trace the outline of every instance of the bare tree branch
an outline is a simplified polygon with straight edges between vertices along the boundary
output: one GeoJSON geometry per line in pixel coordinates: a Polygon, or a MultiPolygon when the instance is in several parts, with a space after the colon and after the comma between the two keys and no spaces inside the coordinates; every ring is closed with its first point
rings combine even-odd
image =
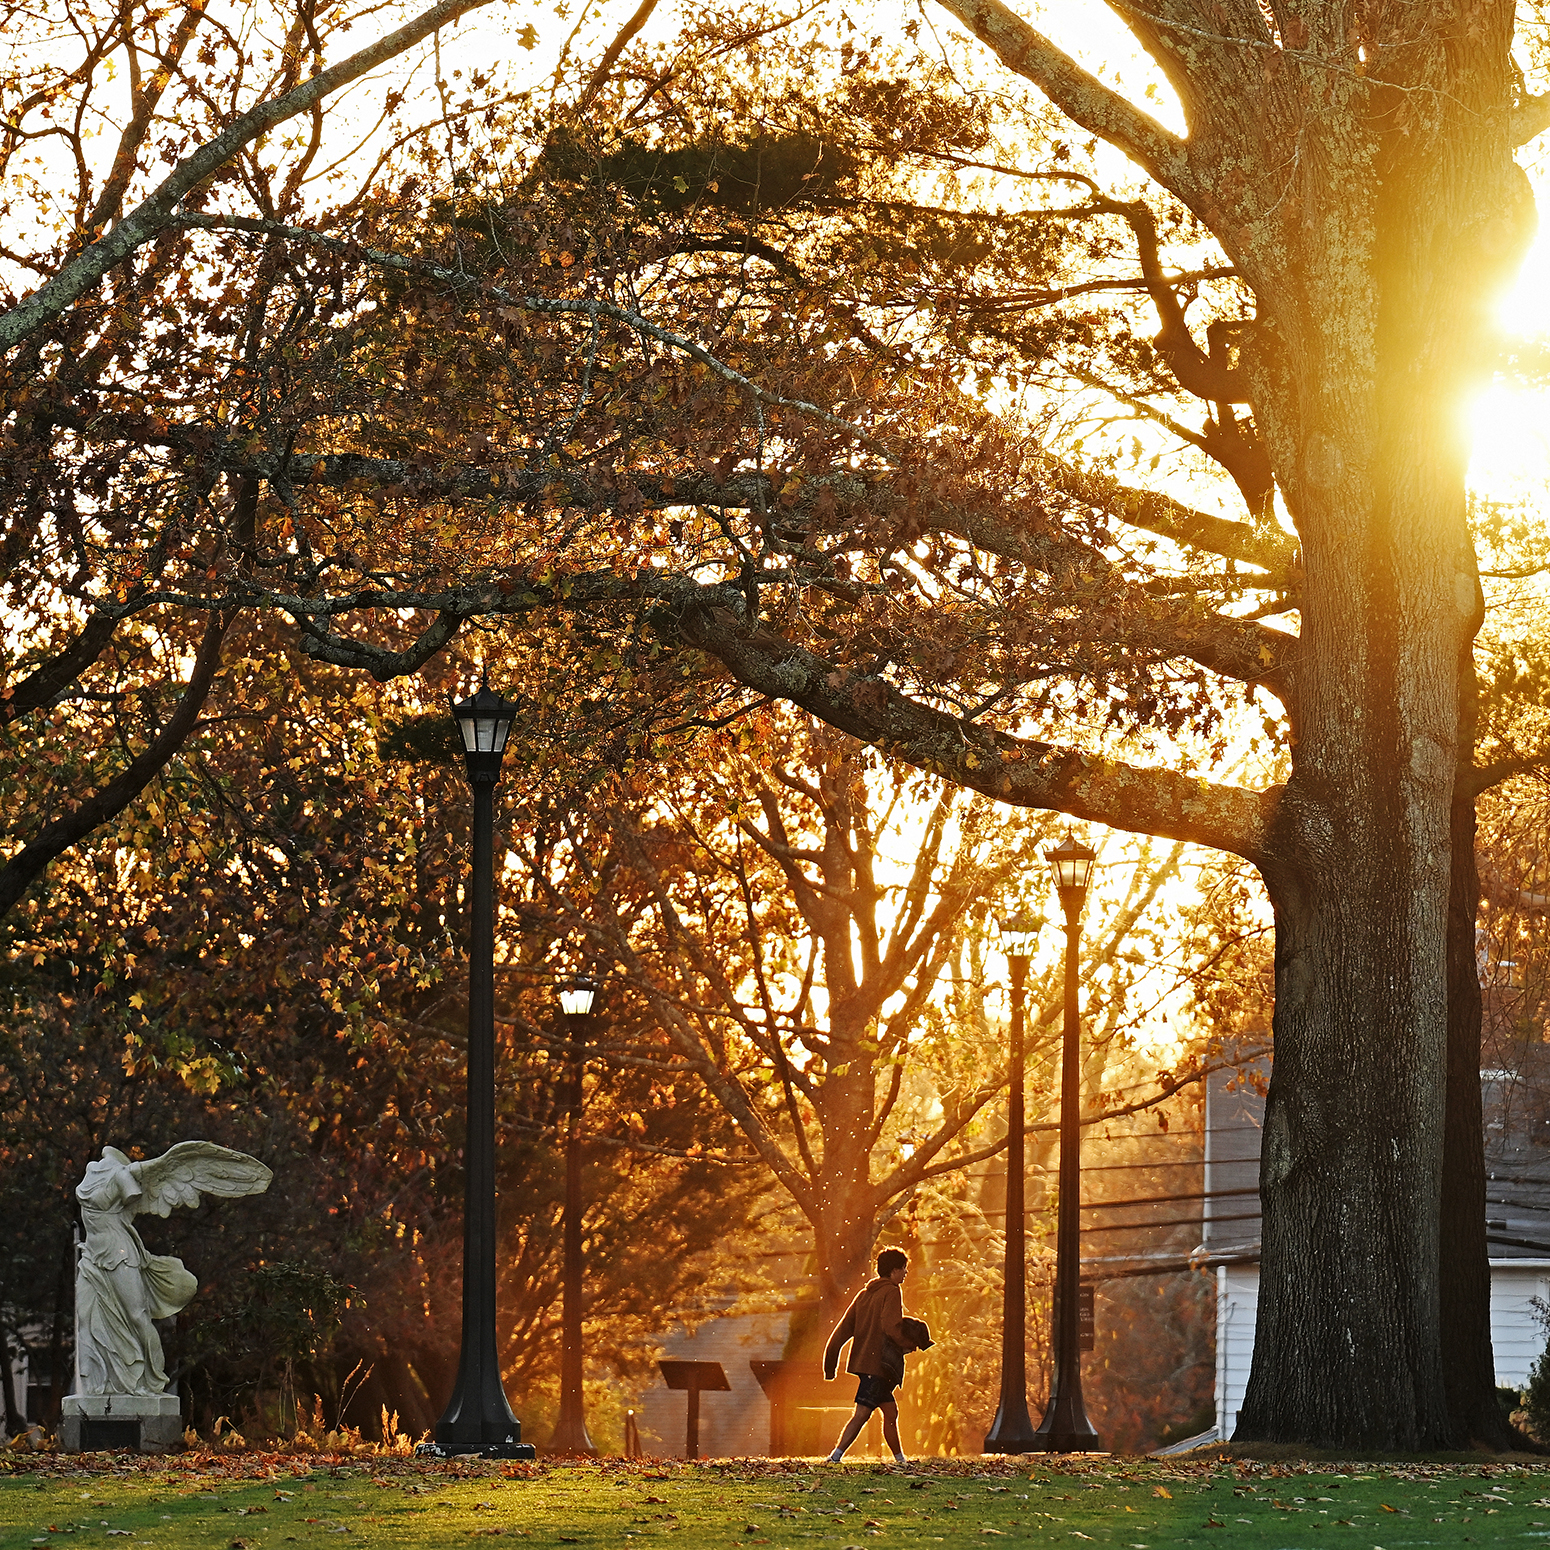
{"type": "Polygon", "coordinates": [[[42,287],[0,315],[0,351],[8,350],[55,318],[101,280],[104,275],[168,225],[180,200],[245,147],[277,124],[306,111],[332,93],[490,0],[440,0],[409,23],[279,96],[256,105],[183,160],[159,186],[119,224],[69,262],[42,287]]]}
{"type": "Polygon", "coordinates": [[[114,617],[94,612],[82,629],[64,649],[37,668],[0,699],[0,722],[12,720],[36,710],[49,707],[80,673],[98,659],[116,630],[119,620],[114,617]]]}
{"type": "Polygon", "coordinates": [[[730,608],[712,606],[683,612],[677,623],[683,638],[716,656],[746,685],[800,705],[824,721],[916,767],[1011,804],[1052,810],[1138,832],[1199,843],[1258,862],[1281,788],[1260,792],[1218,785],[1167,770],[1133,766],[992,731],[911,700],[880,677],[857,674],[831,664],[757,625],[750,627],[730,608]]]}
{"type": "Polygon", "coordinates": [[[1197,191],[1186,143],[1079,66],[1070,56],[998,0],[939,0],[942,5],[1017,74],[1032,82],[1068,117],[1125,152],[1163,185],[1188,201],[1197,191]]]}

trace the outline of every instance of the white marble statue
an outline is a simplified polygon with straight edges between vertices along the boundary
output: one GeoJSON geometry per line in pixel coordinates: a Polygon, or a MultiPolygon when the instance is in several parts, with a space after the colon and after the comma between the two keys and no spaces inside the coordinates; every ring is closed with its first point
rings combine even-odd
{"type": "Polygon", "coordinates": [[[77,1361],[76,1395],[160,1395],[168,1389],[161,1341],[152,1321],[178,1313],[192,1297],[199,1283],[178,1258],[149,1254],[131,1222],[135,1214],[152,1213],[166,1218],[175,1206],[197,1206],[202,1192],[230,1198],[263,1192],[272,1180],[271,1170],[255,1158],[201,1140],[177,1144],[160,1157],[136,1163],[116,1148],[105,1145],[101,1159],[90,1163],[76,1193],[86,1234],[76,1278],[77,1361]]]}

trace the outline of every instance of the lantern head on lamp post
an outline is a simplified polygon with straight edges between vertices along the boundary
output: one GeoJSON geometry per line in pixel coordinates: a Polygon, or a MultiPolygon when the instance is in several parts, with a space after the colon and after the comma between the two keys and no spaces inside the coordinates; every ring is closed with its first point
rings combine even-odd
{"type": "Polygon", "coordinates": [[[462,738],[470,783],[477,785],[498,783],[501,764],[513,720],[520,706],[491,689],[486,675],[478,692],[450,706],[462,738]]]}
{"type": "Polygon", "coordinates": [[[1046,1411],[1035,1432],[1034,1449],[1044,1452],[1099,1451],[1101,1444],[1085,1412],[1080,1355],[1080,1201],[1081,1073],[1078,995],[1080,917],[1097,853],[1068,833],[1063,841],[1044,853],[1054,872],[1057,889],[1066,918],[1056,1273],[1052,1327],[1054,1336],[1054,1378],[1046,1411]]]}
{"type": "Polygon", "coordinates": [[[594,980],[586,977],[579,977],[569,982],[560,989],[559,998],[563,1015],[568,1019],[587,1017],[592,1013],[598,988],[594,980]]]}
{"type": "Polygon", "coordinates": [[[1096,856],[1095,850],[1077,841],[1069,831],[1059,844],[1045,852],[1046,859],[1050,862],[1054,872],[1059,898],[1068,916],[1082,909],[1096,856]]]}
{"type": "Polygon", "coordinates": [[[1068,917],[1075,911],[1079,916],[1087,898],[1087,884],[1093,874],[1093,864],[1097,859],[1097,852],[1089,845],[1084,845],[1066,828],[1066,837],[1057,845],[1045,852],[1045,859],[1056,873],[1056,890],[1068,917]]]}
{"type": "Polygon", "coordinates": [[[1000,942],[1003,952],[1015,964],[1020,958],[1025,968],[1027,962],[1035,953],[1043,921],[1041,917],[1030,916],[1024,911],[999,923],[1000,942]]]}

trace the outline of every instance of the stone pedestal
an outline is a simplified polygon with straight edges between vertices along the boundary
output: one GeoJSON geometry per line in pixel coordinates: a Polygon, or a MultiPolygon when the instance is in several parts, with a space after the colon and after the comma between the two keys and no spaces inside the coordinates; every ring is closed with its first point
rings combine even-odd
{"type": "Polygon", "coordinates": [[[128,1395],[114,1394],[84,1395],[70,1394],[63,1398],[59,1440],[63,1453],[103,1450],[161,1453],[179,1451],[183,1446],[183,1429],[178,1395],[128,1395]]]}

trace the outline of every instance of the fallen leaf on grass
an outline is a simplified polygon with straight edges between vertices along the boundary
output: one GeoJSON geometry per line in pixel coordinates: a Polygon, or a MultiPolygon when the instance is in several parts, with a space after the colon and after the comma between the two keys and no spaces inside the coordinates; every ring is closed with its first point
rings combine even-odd
{"type": "Polygon", "coordinates": [[[1163,1486],[1159,1485],[1154,1487],[1152,1494],[1155,1497],[1170,1499],[1172,1498],[1172,1492],[1163,1486]]]}

